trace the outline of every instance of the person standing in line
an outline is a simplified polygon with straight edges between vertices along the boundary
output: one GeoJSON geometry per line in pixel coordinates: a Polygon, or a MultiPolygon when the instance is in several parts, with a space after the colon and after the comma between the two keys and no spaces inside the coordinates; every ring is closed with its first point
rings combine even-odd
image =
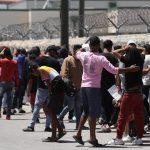
{"type": "Polygon", "coordinates": [[[14,86],[15,86],[16,89],[16,91],[19,85],[19,76],[17,63],[13,58],[11,51],[9,48],[5,48],[1,51],[0,55],[3,55],[4,58],[0,59],[0,67],[1,71],[0,76],[0,113],[1,115],[1,110],[2,100],[5,92],[6,94],[6,102],[7,106],[6,119],[9,120],[11,119],[11,114],[12,98],[12,94],[14,86]],[[15,82],[15,85],[14,84],[15,82]]]}
{"type": "MultiPolygon", "coordinates": [[[[142,82],[143,80],[143,85],[142,89],[144,96],[145,94],[144,105],[148,114],[148,117],[150,117],[150,105],[148,101],[150,88],[150,72],[146,73],[148,74],[143,75],[142,82]]],[[[144,46],[145,50],[145,54],[144,67],[142,68],[146,69],[149,64],[150,66],[150,44],[147,44],[144,46]]],[[[149,128],[150,130],[150,126],[149,124],[149,128]]]]}
{"type": "Polygon", "coordinates": [[[17,62],[19,74],[19,86],[18,90],[15,90],[13,101],[12,112],[12,114],[15,114],[16,111],[15,108],[18,108],[19,113],[25,113],[25,110],[22,109],[23,99],[25,94],[26,86],[24,79],[24,74],[23,76],[24,70],[25,60],[26,56],[25,53],[26,55],[26,50],[24,49],[18,49],[15,51],[15,55],[14,60],[18,61],[17,62]]]}
{"type": "Polygon", "coordinates": [[[87,141],[91,144],[96,147],[102,146],[102,145],[98,143],[95,132],[96,126],[96,119],[100,117],[101,111],[101,93],[100,95],[101,89],[100,91],[101,86],[100,84],[101,76],[103,68],[104,68],[108,71],[114,74],[136,71],[139,70],[139,67],[135,66],[134,65],[127,68],[117,68],[112,65],[105,57],[100,54],[99,53],[100,43],[100,39],[96,36],[94,36],[89,39],[90,52],[84,52],[78,51],[76,54],[76,58],[80,60],[82,64],[83,68],[82,80],[81,87],[82,96],[83,104],[83,112],[80,121],[78,129],[77,134],[73,136],[76,142],[81,143],[79,144],[84,144],[81,134],[82,132],[82,128],[88,118],[88,120],[90,128],[90,139],[87,141]]]}
{"type": "MultiPolygon", "coordinates": [[[[111,118],[114,108],[112,103],[113,99],[113,98],[108,91],[109,88],[114,85],[114,84],[118,86],[116,80],[117,82],[117,76],[116,76],[113,74],[109,72],[105,69],[104,68],[102,72],[101,83],[101,90],[102,106],[104,109],[104,113],[105,117],[103,121],[104,121],[102,125],[101,130],[98,132],[111,132],[110,126],[110,122],[111,118]]],[[[103,44],[104,49],[102,55],[106,57],[109,62],[110,60],[110,62],[113,66],[117,66],[118,65],[118,61],[112,53],[113,43],[111,40],[105,40],[103,44]]]]}
{"type": "Polygon", "coordinates": [[[67,102],[67,104],[63,109],[59,115],[58,118],[60,121],[61,122],[63,123],[63,119],[66,114],[70,111],[74,109],[75,113],[76,121],[76,129],[77,129],[79,124],[81,113],[81,109],[82,103],[80,91],[82,76],[82,72],[83,72],[81,63],[75,56],[76,52],[81,48],[81,45],[74,45],[73,48],[72,56],[69,56],[65,58],[62,65],[60,75],[61,73],[62,78],[69,80],[69,81],[72,85],[74,89],[74,94],[69,96],[70,95],[65,94],[65,99],[67,102]]]}
{"type": "MultiPolygon", "coordinates": [[[[144,131],[144,106],[142,92],[142,81],[143,69],[144,59],[141,55],[137,48],[135,46],[130,46],[130,44],[128,44],[128,47],[124,49],[125,53],[123,56],[118,53],[115,51],[112,53],[121,60],[120,61],[124,63],[125,67],[128,67],[134,64],[135,64],[140,67],[139,71],[135,72],[129,72],[125,74],[125,90],[121,99],[120,106],[120,110],[117,122],[117,133],[116,138],[108,142],[108,145],[124,145],[124,141],[122,140],[123,132],[124,132],[127,121],[131,115],[132,114],[134,114],[135,123],[137,132],[137,136],[133,142],[131,143],[134,145],[142,145],[143,143],[142,139],[144,131]]],[[[136,44],[132,42],[132,45],[134,45],[136,44]]]]}

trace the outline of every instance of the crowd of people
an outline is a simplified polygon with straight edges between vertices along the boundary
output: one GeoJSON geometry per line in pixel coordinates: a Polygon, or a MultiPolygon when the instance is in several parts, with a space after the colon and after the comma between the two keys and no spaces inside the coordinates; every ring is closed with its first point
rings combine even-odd
{"type": "Polygon", "coordinates": [[[135,41],[129,40],[125,46],[119,45],[114,46],[112,40],[104,40],[102,49],[100,39],[96,36],[89,37],[88,44],[79,45],[79,44],[74,45],[69,49],[65,46],[50,45],[43,51],[37,46],[27,51],[23,48],[13,50],[6,46],[0,46],[0,119],[5,114],[7,120],[11,120],[11,116],[18,112],[19,113],[27,113],[22,108],[25,92],[30,99],[32,118],[30,123],[27,127],[23,129],[23,132],[34,132],[35,125],[39,120],[39,114],[41,107],[46,115],[45,127],[44,131],[51,132],[51,136],[43,139],[43,142],[56,142],[66,134],[65,125],[63,121],[64,117],[68,114],[70,119],[75,118],[75,128],[78,132],[73,137],[75,141],[84,146],[84,141],[82,138],[82,130],[86,128],[84,125],[88,119],[90,133],[88,142],[95,147],[101,147],[96,136],[96,123],[100,124],[101,128],[99,132],[111,132],[111,128],[113,125],[116,129],[116,137],[112,140],[108,141],[107,145],[123,145],[127,142],[130,142],[134,145],[143,145],[142,137],[145,132],[150,129],[150,124],[149,120],[150,114],[149,93],[150,85],[150,45],[148,44],[138,47],[135,41]],[[121,93],[121,98],[117,99],[107,90],[115,85],[117,93],[121,93]]]}

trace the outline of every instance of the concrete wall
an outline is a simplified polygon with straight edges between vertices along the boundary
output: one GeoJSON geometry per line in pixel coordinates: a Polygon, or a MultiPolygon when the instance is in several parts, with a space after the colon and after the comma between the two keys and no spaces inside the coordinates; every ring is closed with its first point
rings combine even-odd
{"type": "MultiPolygon", "coordinates": [[[[32,40],[16,41],[10,41],[0,42],[0,45],[4,45],[15,48],[20,48],[22,47],[27,49],[31,49],[31,47],[35,46],[39,46],[43,51],[47,46],[52,45],[60,45],[60,39],[51,39],[53,40],[47,39],[43,39],[45,40],[32,40]]],[[[118,45],[119,44],[123,44],[127,43],[127,41],[132,39],[133,40],[137,42],[137,44],[139,44],[150,43],[150,34],[134,34],[130,35],[120,35],[104,36],[100,36],[99,38],[104,41],[104,40],[109,39],[111,39],[114,43],[118,45]]],[[[87,39],[86,37],[82,38],[71,38],[69,39],[69,43],[70,45],[77,44],[84,44],[87,39]]]]}

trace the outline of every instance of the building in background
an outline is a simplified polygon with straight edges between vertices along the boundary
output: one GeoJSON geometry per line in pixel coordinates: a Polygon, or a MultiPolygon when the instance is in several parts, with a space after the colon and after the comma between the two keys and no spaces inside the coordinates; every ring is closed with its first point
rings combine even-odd
{"type": "MultiPolygon", "coordinates": [[[[85,9],[110,9],[119,7],[142,7],[149,6],[150,4],[150,0],[116,0],[85,0],[85,9]]],[[[62,0],[21,0],[21,2],[20,3],[12,4],[14,5],[6,4],[7,5],[2,4],[0,5],[0,9],[59,9],[60,7],[60,1],[62,0]]],[[[79,7],[79,0],[70,0],[69,5],[70,5],[70,9],[78,9],[79,7]]]]}
{"type": "MultiPolygon", "coordinates": [[[[76,37],[79,35],[78,32],[80,28],[84,29],[84,36],[97,35],[115,34],[134,33],[150,33],[150,0],[125,0],[127,1],[121,0],[85,0],[84,24],[80,23],[79,18],[79,0],[69,0],[69,37],[76,37]]],[[[60,4],[61,0],[20,0],[20,2],[12,4],[6,3],[0,4],[0,41],[12,40],[17,39],[15,40],[34,39],[49,39],[60,38],[61,25],[60,24],[60,4]]]]}

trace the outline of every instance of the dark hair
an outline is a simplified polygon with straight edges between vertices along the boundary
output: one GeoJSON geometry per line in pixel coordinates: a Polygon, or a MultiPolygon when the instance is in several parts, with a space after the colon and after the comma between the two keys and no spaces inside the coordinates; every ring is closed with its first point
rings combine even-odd
{"type": "Polygon", "coordinates": [[[10,49],[8,48],[7,47],[4,51],[4,57],[7,57],[11,59],[13,58],[13,56],[10,49]]]}
{"type": "Polygon", "coordinates": [[[146,44],[145,46],[144,44],[144,49],[145,47],[146,52],[150,54],[150,44],[146,44]]]}
{"type": "Polygon", "coordinates": [[[114,43],[110,40],[105,40],[103,44],[103,47],[107,49],[108,49],[112,48],[113,44],[114,43]]]}
{"type": "Polygon", "coordinates": [[[95,36],[93,36],[89,38],[89,45],[92,46],[100,45],[100,41],[99,37],[95,36]]]}
{"type": "Polygon", "coordinates": [[[26,49],[22,48],[20,49],[20,53],[26,56],[27,56],[27,54],[26,49]]]}
{"type": "Polygon", "coordinates": [[[29,69],[32,70],[37,69],[39,67],[38,63],[34,62],[30,63],[29,69]]]}
{"type": "Polygon", "coordinates": [[[68,50],[66,48],[62,48],[58,50],[59,56],[61,58],[66,58],[68,55],[68,50]]]}
{"type": "Polygon", "coordinates": [[[29,57],[29,59],[34,59],[35,60],[37,56],[34,54],[30,54],[29,57]]]}
{"type": "Polygon", "coordinates": [[[120,45],[116,45],[115,47],[114,45],[114,50],[121,49],[123,47],[120,45]]]}
{"type": "Polygon", "coordinates": [[[140,52],[136,49],[138,48],[133,47],[129,47],[127,51],[127,53],[129,57],[128,56],[129,62],[128,62],[130,67],[130,65],[132,65],[136,64],[136,65],[141,67],[142,69],[144,61],[143,58],[142,59],[140,52]]]}
{"type": "Polygon", "coordinates": [[[40,48],[37,46],[33,47],[32,47],[29,53],[32,54],[30,53],[37,55],[35,56],[39,56],[41,53],[40,48]]]}
{"type": "Polygon", "coordinates": [[[73,46],[73,50],[77,50],[83,47],[81,46],[83,45],[77,44],[76,44],[73,46]]]}
{"type": "Polygon", "coordinates": [[[55,45],[51,45],[47,47],[45,53],[45,54],[50,52],[51,51],[55,51],[56,53],[58,49],[57,48],[55,45]]]}

